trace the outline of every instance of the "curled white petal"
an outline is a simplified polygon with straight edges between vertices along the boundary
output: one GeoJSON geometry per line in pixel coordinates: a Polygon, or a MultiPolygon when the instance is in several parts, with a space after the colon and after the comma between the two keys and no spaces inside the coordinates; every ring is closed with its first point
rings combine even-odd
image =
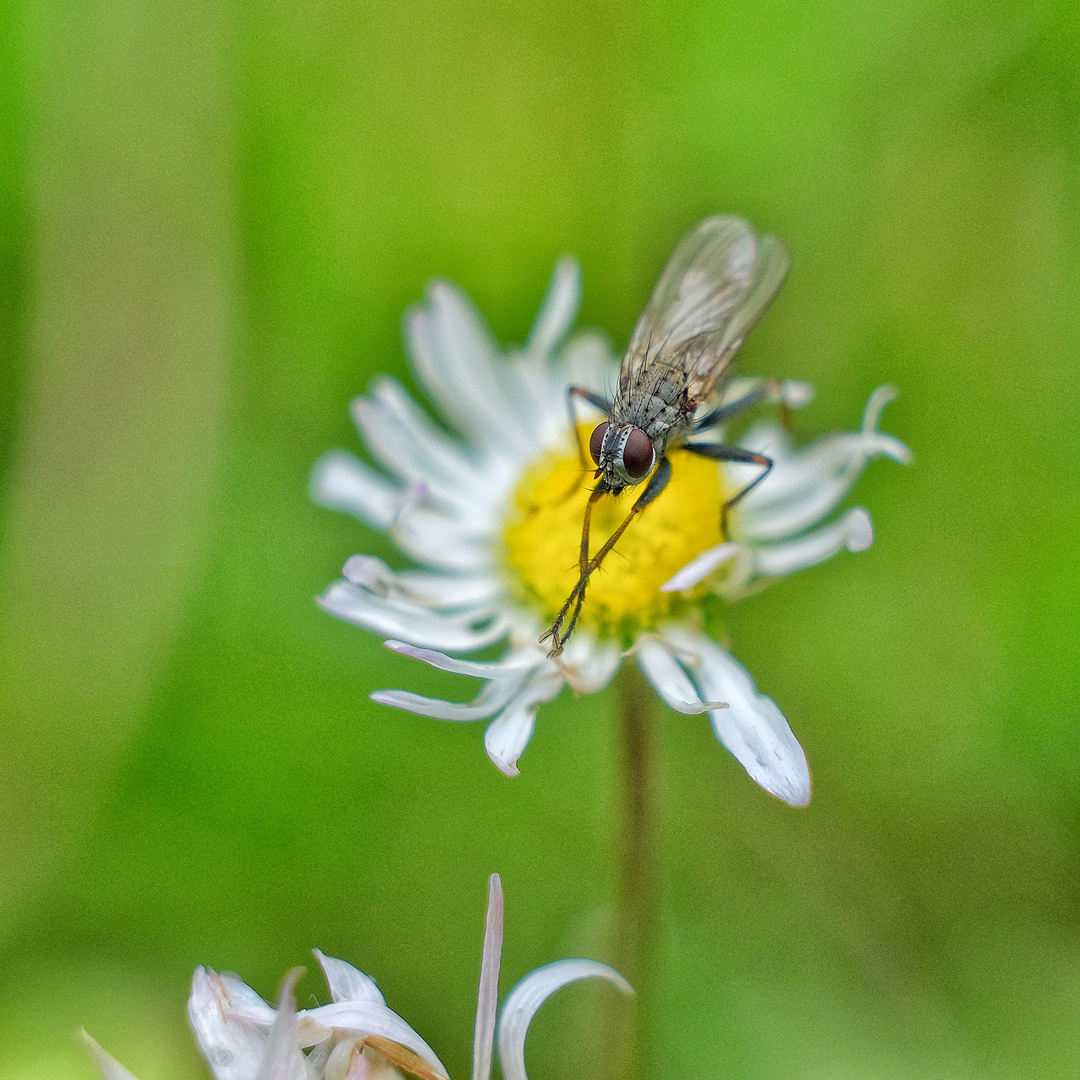
{"type": "Polygon", "coordinates": [[[801,380],[786,379],[781,382],[780,392],[782,401],[790,408],[794,409],[803,407],[814,399],[815,391],[811,384],[801,380]]]}
{"type": "Polygon", "coordinates": [[[529,974],[516,985],[505,1000],[499,1020],[498,1041],[499,1058],[505,1080],[528,1080],[525,1068],[525,1042],[528,1028],[536,1012],[546,999],[565,985],[586,978],[602,978],[612,983],[624,994],[633,995],[633,990],[629,983],[614,969],[594,961],[584,960],[563,960],[545,966],[529,974]]]}
{"type": "Polygon", "coordinates": [[[418,714],[444,720],[467,722],[487,718],[504,708],[519,690],[524,680],[524,675],[520,678],[490,680],[471,703],[457,703],[427,697],[404,690],[383,690],[374,692],[369,696],[376,702],[418,714]]]}
{"type": "Polygon", "coordinates": [[[266,1030],[273,1023],[274,1011],[235,976],[228,980],[200,966],[194,973],[191,993],[188,1003],[188,1016],[201,1050],[217,1080],[254,1080],[266,1048],[266,1030]],[[234,984],[244,987],[258,1002],[242,999],[242,993],[234,984]]]}
{"type": "Polygon", "coordinates": [[[557,661],[558,668],[567,684],[577,693],[593,693],[603,688],[611,680],[621,663],[622,655],[616,640],[598,640],[587,631],[583,631],[572,640],[557,661]]]}
{"type": "Polygon", "coordinates": [[[556,265],[546,294],[531,331],[526,347],[526,351],[545,355],[551,353],[558,345],[571,327],[577,314],[581,296],[581,273],[577,261],[570,257],[563,257],[556,265]]]}
{"type": "Polygon", "coordinates": [[[692,588],[726,562],[735,558],[745,551],[743,545],[727,542],[705,550],[678,571],[660,587],[660,592],[675,592],[692,588]]]}
{"type": "Polygon", "coordinates": [[[296,1006],[293,990],[295,983],[303,973],[303,968],[298,968],[289,973],[285,978],[278,1003],[277,1013],[270,1031],[264,1056],[254,1080],[312,1080],[306,1060],[297,1043],[297,1021],[296,1006]]]}
{"type": "MultiPolygon", "coordinates": [[[[746,447],[773,457],[775,465],[771,472],[740,504],[733,523],[740,535],[748,541],[770,541],[792,537],[817,524],[840,503],[871,458],[884,455],[904,464],[910,459],[910,452],[899,440],[876,429],[881,409],[896,393],[886,386],[874,392],[866,408],[861,431],[828,436],[799,451],[792,451],[790,436],[776,425],[760,424],[750,429],[742,441],[746,447]]],[[[752,466],[732,465],[726,468],[733,485],[741,486],[754,478],[752,466]]]]}
{"type": "Polygon", "coordinates": [[[352,584],[362,586],[369,591],[382,596],[388,595],[396,590],[396,574],[383,560],[376,557],[358,554],[350,557],[343,567],[343,576],[352,584]]]}
{"type": "Polygon", "coordinates": [[[754,571],[760,576],[773,577],[785,575],[827,560],[846,547],[851,552],[865,551],[873,542],[873,531],[869,513],[863,507],[854,507],[834,522],[791,541],[762,546],[753,550],[754,571]]]}
{"type": "Polygon", "coordinates": [[[715,709],[728,707],[726,702],[715,701],[703,702],[690,680],[666,645],[655,638],[647,637],[639,640],[636,655],[645,675],[664,701],[675,710],[688,715],[698,715],[715,709]]]}
{"type": "Polygon", "coordinates": [[[326,452],[316,463],[312,473],[310,489],[312,499],[320,505],[345,512],[380,530],[388,528],[400,509],[400,489],[382,477],[352,454],[341,449],[326,452]]]}
{"type": "Polygon", "coordinates": [[[477,621],[459,616],[447,616],[413,604],[378,596],[346,581],[333,582],[318,601],[319,605],[332,614],[389,638],[406,639],[418,646],[444,650],[470,652],[494,643],[506,634],[504,620],[494,619],[482,629],[474,629],[471,623],[477,621]]]}
{"type": "Polygon", "coordinates": [[[228,1003],[228,1009],[231,1015],[268,1028],[274,1020],[274,1010],[262,997],[235,974],[231,972],[223,972],[215,976],[224,990],[228,1003]]]}
{"type": "Polygon", "coordinates": [[[448,1072],[428,1044],[401,1017],[386,1006],[370,1001],[348,1001],[328,1004],[301,1012],[299,1018],[305,1043],[328,1037],[334,1030],[354,1032],[361,1036],[374,1035],[404,1046],[421,1058],[435,1071],[445,1077],[448,1072]]]}
{"type": "Polygon", "coordinates": [[[490,1080],[497,1007],[499,974],[501,963],[504,923],[504,899],[499,874],[492,874],[489,880],[489,895],[485,923],[485,930],[474,1037],[472,1080],[490,1080]]]}
{"type": "Polygon", "coordinates": [[[692,673],[703,695],[710,699],[727,701],[730,707],[710,713],[713,728],[721,742],[743,766],[752,779],[765,790],[793,806],[803,806],[809,802],[811,793],[810,776],[804,753],[782,713],[771,698],[760,694],[746,669],[705,635],[693,633],[683,627],[671,626],[663,629],[663,635],[692,673]]]}
{"type": "Polygon", "coordinates": [[[383,643],[391,651],[417,659],[439,669],[452,673],[487,679],[499,678],[508,674],[525,673],[538,667],[545,658],[540,648],[512,650],[500,661],[471,661],[459,659],[434,650],[421,648],[391,639],[383,643]]]}
{"type": "Polygon", "coordinates": [[[535,675],[526,687],[503,710],[485,730],[485,747],[492,762],[506,775],[514,776],[518,774],[516,763],[531,738],[535,725],[536,712],[540,704],[555,697],[564,685],[564,679],[558,671],[546,671],[535,675]]]}
{"type": "Polygon", "coordinates": [[[81,1040],[94,1058],[105,1080],[136,1080],[133,1074],[102,1048],[84,1029],[80,1034],[81,1040]]]}
{"type": "Polygon", "coordinates": [[[425,607],[441,609],[462,609],[480,606],[488,607],[503,589],[496,576],[479,574],[459,575],[441,574],[410,570],[394,571],[382,560],[373,556],[358,554],[350,557],[344,565],[343,574],[347,581],[379,596],[391,596],[425,607]]]}
{"type": "MultiPolygon", "coordinates": [[[[899,396],[899,391],[892,385],[883,385],[874,389],[864,409],[862,429],[864,433],[875,432],[879,423],[881,414],[885,406],[899,396]]],[[[910,452],[905,445],[902,450],[902,463],[910,462],[910,452]]]]}
{"type": "Polygon", "coordinates": [[[478,573],[474,572],[464,576],[430,573],[422,571],[405,570],[396,572],[395,579],[404,596],[414,602],[441,609],[462,609],[481,606],[489,608],[502,593],[504,586],[496,574],[478,573]]]}
{"type": "Polygon", "coordinates": [[[313,952],[323,971],[333,1002],[347,1001],[368,1002],[385,1006],[385,1000],[374,980],[345,961],[328,956],[315,948],[313,952]]]}

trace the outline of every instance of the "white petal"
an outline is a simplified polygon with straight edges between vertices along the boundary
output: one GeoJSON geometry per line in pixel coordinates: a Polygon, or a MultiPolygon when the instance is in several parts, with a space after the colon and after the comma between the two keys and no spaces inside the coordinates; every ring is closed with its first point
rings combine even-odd
{"type": "Polygon", "coordinates": [[[136,1080],[133,1074],[106,1052],[84,1029],[80,1034],[80,1038],[95,1060],[105,1080],[136,1080]]]}
{"type": "Polygon", "coordinates": [[[659,588],[661,592],[676,592],[692,588],[724,563],[734,558],[745,550],[743,545],[727,542],[705,550],[682,568],[659,588]]]}
{"type": "Polygon", "coordinates": [[[375,528],[385,531],[395,519],[401,508],[401,494],[400,489],[348,452],[343,450],[332,450],[323,455],[314,465],[310,486],[311,498],[319,505],[348,513],[375,528]]]}
{"type": "Polygon", "coordinates": [[[407,317],[407,332],[411,353],[418,376],[448,418],[478,446],[519,455],[530,449],[514,422],[517,409],[520,405],[508,391],[508,369],[486,325],[467,297],[448,282],[435,282],[429,287],[427,308],[413,309],[407,317]]]}
{"type": "Polygon", "coordinates": [[[490,1080],[498,995],[498,985],[504,929],[504,900],[499,874],[492,874],[489,880],[489,896],[485,924],[485,931],[474,1038],[472,1080],[490,1080]]]}
{"type": "Polygon", "coordinates": [[[646,677],[667,704],[677,711],[689,715],[698,715],[719,708],[728,708],[727,703],[718,701],[702,702],[692,683],[668,648],[660,641],[651,637],[643,637],[637,644],[637,657],[646,677]]]}
{"type": "Polygon", "coordinates": [[[391,595],[397,591],[397,574],[382,560],[376,557],[356,553],[348,559],[343,568],[343,575],[350,583],[361,586],[369,591],[382,596],[391,595]]]}
{"type": "Polygon", "coordinates": [[[400,511],[386,531],[402,551],[418,563],[455,572],[469,572],[492,567],[491,526],[483,521],[480,515],[456,516],[433,509],[429,500],[402,498],[400,511]]]}
{"type": "MultiPolygon", "coordinates": [[[[435,510],[429,486],[420,481],[397,488],[346,451],[334,451],[322,458],[315,468],[312,487],[312,497],[323,505],[348,512],[376,528],[389,533],[404,553],[421,563],[453,571],[468,571],[492,565],[490,542],[494,525],[489,511],[481,507],[435,510]]],[[[493,499],[503,492],[497,483],[492,483],[493,499]]]]}
{"type": "Polygon", "coordinates": [[[814,399],[815,391],[812,385],[801,380],[787,379],[782,381],[780,390],[782,402],[792,409],[803,407],[814,399]]]}
{"type": "MultiPolygon", "coordinates": [[[[800,451],[791,451],[789,436],[773,425],[755,425],[741,442],[747,447],[774,457],[776,465],[764,481],[742,501],[732,522],[743,537],[754,540],[775,540],[791,537],[814,525],[831,512],[848,492],[869,460],[877,456],[887,456],[903,464],[910,460],[910,451],[898,440],[875,429],[882,406],[896,394],[891,388],[879,388],[867,404],[862,431],[826,436],[800,451]]],[[[735,485],[752,478],[747,466],[735,465],[726,470],[735,485]]]]}
{"type": "Polygon", "coordinates": [[[754,569],[758,575],[769,577],[779,577],[816,564],[826,560],[845,548],[853,552],[864,550],[872,544],[873,532],[869,513],[863,507],[854,507],[834,522],[794,540],[760,547],[753,550],[754,569]]]}
{"type": "Polygon", "coordinates": [[[327,453],[315,465],[311,486],[312,499],[321,505],[349,513],[375,528],[390,534],[401,549],[419,562],[453,571],[468,570],[491,565],[490,536],[492,525],[479,510],[449,515],[419,504],[430,502],[430,490],[420,482],[399,488],[348,452],[339,450],[327,453]]]}
{"type": "Polygon", "coordinates": [[[586,694],[595,692],[606,686],[620,666],[622,655],[617,643],[611,639],[599,641],[586,631],[581,631],[570,643],[558,661],[558,668],[566,682],[577,693],[586,694]]]}
{"type": "Polygon", "coordinates": [[[385,1006],[385,1000],[374,980],[345,961],[325,955],[317,948],[313,952],[323,970],[333,1002],[350,1001],[371,1002],[385,1006]]]}
{"type": "Polygon", "coordinates": [[[453,575],[410,570],[394,571],[382,560],[373,556],[358,554],[350,557],[344,565],[343,574],[350,583],[357,585],[378,596],[391,596],[425,608],[464,608],[488,605],[502,592],[503,586],[496,577],[481,574],[453,575]]]}
{"type": "Polygon", "coordinates": [[[473,701],[467,704],[451,702],[430,698],[404,690],[385,690],[373,692],[369,697],[376,702],[429,717],[460,722],[467,722],[487,718],[502,709],[519,690],[525,679],[521,677],[489,681],[473,701]]]}
{"type": "Polygon", "coordinates": [[[564,677],[557,670],[538,673],[517,697],[513,699],[488,727],[485,732],[485,747],[489,756],[498,769],[508,776],[516,776],[518,771],[516,763],[531,738],[534,729],[536,712],[541,703],[552,699],[558,694],[564,684],[564,677]]]}
{"type": "MultiPolygon", "coordinates": [[[[223,979],[215,973],[200,966],[195,972],[188,1004],[188,1016],[201,1050],[217,1080],[255,1080],[267,1043],[266,1031],[248,1019],[241,1018],[231,1006],[229,992],[223,979]]],[[[274,1013],[263,1003],[271,1023],[274,1013]]]]}
{"type": "Polygon", "coordinates": [[[480,617],[445,616],[418,606],[373,595],[365,590],[348,582],[333,582],[318,601],[319,605],[332,614],[387,637],[406,640],[419,646],[451,651],[470,652],[494,643],[507,634],[504,620],[495,619],[479,630],[470,625],[480,617]]]}
{"type": "MultiPolygon", "coordinates": [[[[567,442],[568,422],[569,418],[566,401],[566,387],[560,377],[559,364],[550,362],[549,356],[530,352],[509,357],[509,365],[518,386],[521,400],[528,403],[527,414],[518,413],[518,423],[527,434],[533,446],[530,458],[535,458],[540,450],[567,442]]],[[[526,463],[524,459],[517,459],[517,468],[526,463]]]]}
{"type": "Polygon", "coordinates": [[[486,679],[492,679],[509,674],[524,674],[538,667],[545,658],[540,649],[512,650],[500,661],[482,662],[462,660],[434,650],[419,648],[393,639],[383,642],[387,648],[397,653],[421,660],[438,669],[453,673],[486,679]]]}
{"type": "Polygon", "coordinates": [[[405,597],[425,606],[444,608],[461,608],[488,605],[504,592],[504,586],[497,576],[480,573],[455,576],[408,570],[404,570],[396,573],[396,579],[405,597]]]}
{"type": "Polygon", "coordinates": [[[227,1001],[227,1011],[229,1015],[268,1028],[273,1022],[275,1014],[274,1009],[255,991],[232,972],[223,972],[214,976],[223,990],[227,1001]]]}
{"type": "Polygon", "coordinates": [[[562,353],[563,376],[559,381],[559,394],[561,406],[565,417],[565,393],[568,385],[577,385],[611,397],[616,386],[619,365],[607,336],[597,330],[586,330],[574,335],[567,344],[562,353]]]}
{"type": "Polygon", "coordinates": [[[546,294],[531,331],[526,348],[528,352],[547,355],[555,349],[572,326],[579,307],[581,295],[581,271],[575,259],[566,256],[557,263],[546,294]]]}
{"type": "Polygon", "coordinates": [[[293,990],[295,983],[304,972],[304,968],[297,968],[290,972],[285,978],[279,998],[277,1014],[270,1031],[264,1058],[256,1075],[256,1080],[309,1080],[310,1076],[305,1057],[297,1045],[296,1026],[297,1021],[296,1006],[293,990]]]}
{"type": "Polygon", "coordinates": [[[304,1041],[314,1041],[317,1035],[325,1039],[334,1028],[363,1035],[374,1035],[400,1044],[419,1056],[439,1074],[446,1076],[446,1070],[432,1049],[401,1017],[386,1006],[371,1002],[349,1001],[334,1003],[303,1011],[299,1015],[304,1034],[304,1041]]]}
{"type": "Polygon", "coordinates": [[[781,712],[772,699],[758,693],[751,677],[745,668],[706,636],[673,626],[664,628],[663,635],[678,653],[683,663],[693,672],[696,681],[706,698],[729,701],[730,708],[709,714],[718,738],[762,788],[791,805],[805,806],[810,800],[810,776],[804,753],[781,712]]]}
{"type": "Polygon", "coordinates": [[[498,1037],[499,1058],[505,1080],[527,1080],[524,1052],[527,1030],[540,1005],[557,990],[574,981],[595,977],[610,980],[623,994],[632,995],[634,990],[620,974],[608,966],[590,960],[563,960],[548,965],[530,973],[516,985],[507,997],[500,1015],[498,1037]]]}
{"type": "Polygon", "coordinates": [[[440,498],[454,506],[474,505],[477,495],[484,496],[484,483],[471,462],[448,438],[439,435],[429,426],[421,426],[420,413],[397,385],[387,379],[375,384],[373,398],[356,398],[351,405],[352,415],[372,455],[393,474],[408,482],[423,482],[440,498]]]}
{"type": "Polygon", "coordinates": [[[417,448],[423,457],[426,468],[457,483],[475,483],[484,477],[474,450],[455,440],[438,428],[398,381],[388,376],[381,376],[372,387],[372,396],[389,414],[395,424],[417,448]]]}

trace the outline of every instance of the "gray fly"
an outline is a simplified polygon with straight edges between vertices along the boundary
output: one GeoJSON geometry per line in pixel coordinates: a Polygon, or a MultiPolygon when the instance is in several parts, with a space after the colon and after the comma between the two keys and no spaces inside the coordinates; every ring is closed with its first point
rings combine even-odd
{"type": "Polygon", "coordinates": [[[733,357],[782,284],[790,262],[784,243],[772,235],[757,236],[747,221],[735,216],[714,216],[699,223],[679,242],[638,322],[621,366],[614,400],[575,385],[567,390],[572,427],[576,431],[575,400],[585,399],[609,417],[595,428],[588,443],[598,481],[585,508],[580,551],[579,580],[541,641],[551,641],[550,657],[558,656],[578,621],[589,580],[634,518],[662,493],[672,474],[668,453],[677,447],[714,460],[760,465],[763,472],[722,506],[721,531],[726,538],[728,511],[766,476],[773,464],[770,458],[734,446],[692,439],[766,399],[782,403],[778,383],[766,381],[733,402],[719,403],[730,375],[733,357]],[[590,521],[595,503],[606,494],[614,495],[648,480],[623,522],[593,556],[589,556],[590,521]]]}

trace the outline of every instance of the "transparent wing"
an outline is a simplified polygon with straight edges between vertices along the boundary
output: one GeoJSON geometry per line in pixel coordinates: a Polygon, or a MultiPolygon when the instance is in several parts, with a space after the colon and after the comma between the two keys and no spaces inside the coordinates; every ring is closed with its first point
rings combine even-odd
{"type": "Polygon", "coordinates": [[[749,332],[777,292],[789,267],[789,255],[783,243],[772,235],[758,237],[745,219],[732,216],[717,216],[702,221],[684,237],[665,268],[636,327],[620,376],[621,393],[647,390],[651,383],[662,378],[669,386],[681,376],[691,406],[708,395],[749,332]]]}

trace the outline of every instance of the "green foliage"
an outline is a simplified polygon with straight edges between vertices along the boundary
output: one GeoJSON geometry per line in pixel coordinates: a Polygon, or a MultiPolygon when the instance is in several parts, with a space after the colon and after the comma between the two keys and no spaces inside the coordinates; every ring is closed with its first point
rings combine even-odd
{"type": "MultiPolygon", "coordinates": [[[[325,448],[357,445],[345,408],[379,370],[407,377],[399,319],[436,274],[461,283],[505,340],[523,340],[555,258],[573,251],[584,265],[584,321],[623,342],[672,244],[701,215],[736,211],[787,240],[795,259],[789,283],[744,352],[742,370],[811,380],[819,401],[797,415],[803,434],[854,424],[869,390],[887,380],[903,390],[883,422],[915,451],[910,469],[875,463],[855,494],[875,517],[875,547],[806,572],[724,614],[733,651],[785,710],[812,763],[815,799],[796,812],[758,791],[698,719],[662,713],[665,778],[664,979],[655,1072],[712,1079],[1071,1077],[1080,1047],[1080,762],[1076,464],[1080,459],[1080,19],[1072,3],[639,2],[226,4],[103,0],[94,6],[12,0],[0,15],[0,187],[0,725],[0,947],[3,959],[0,1077],[91,1077],[71,1034],[82,1023],[143,1080],[200,1075],[183,1026],[187,981],[196,963],[238,971],[264,994],[315,945],[364,968],[460,1078],[467,1073],[487,873],[498,869],[508,892],[505,982],[572,949],[604,958],[604,910],[613,899],[615,737],[610,694],[545,707],[517,780],[499,776],[483,754],[480,725],[447,725],[372,705],[368,691],[393,685],[465,698],[473,687],[384,651],[376,639],[319,613],[311,600],[358,549],[396,558],[383,540],[306,500],[308,469],[325,448]]],[[[593,999],[576,989],[542,1013],[529,1045],[536,1080],[587,1073],[594,1033],[580,1015],[593,999]]],[[[300,1000],[326,989],[310,974],[300,1000]]]]}

